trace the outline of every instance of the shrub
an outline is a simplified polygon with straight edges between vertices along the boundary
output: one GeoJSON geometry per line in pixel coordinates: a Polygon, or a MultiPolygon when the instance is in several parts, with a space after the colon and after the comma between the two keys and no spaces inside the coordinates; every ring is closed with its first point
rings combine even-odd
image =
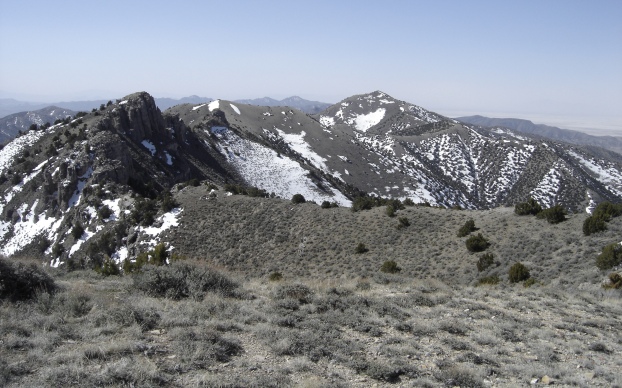
{"type": "Polygon", "coordinates": [[[583,232],[586,237],[592,234],[607,230],[606,222],[602,218],[595,216],[590,216],[585,219],[583,226],[583,232]]]}
{"type": "Polygon", "coordinates": [[[33,263],[29,264],[18,262],[12,262],[6,259],[0,259],[0,300],[20,301],[33,298],[38,292],[46,292],[51,293],[57,289],[54,280],[46,273],[33,263]]]}
{"type": "Polygon", "coordinates": [[[614,243],[608,245],[604,247],[600,255],[596,259],[596,266],[602,270],[606,270],[614,267],[618,265],[622,264],[622,246],[618,243],[614,243]]]}
{"type": "Polygon", "coordinates": [[[223,275],[210,269],[196,267],[181,261],[175,262],[168,266],[154,266],[148,265],[143,267],[133,278],[133,287],[153,297],[164,297],[177,300],[183,298],[192,298],[196,300],[201,300],[208,293],[216,293],[226,297],[235,297],[239,296],[238,289],[239,285],[223,275]]]}
{"type": "Polygon", "coordinates": [[[492,253],[486,253],[480,257],[477,263],[477,266],[478,272],[482,272],[491,266],[494,262],[494,257],[492,253]]]}
{"type": "Polygon", "coordinates": [[[370,197],[356,197],[353,201],[352,208],[351,208],[353,212],[364,210],[368,210],[372,209],[375,205],[374,203],[374,199],[370,197]]]}
{"type": "Polygon", "coordinates": [[[399,217],[398,220],[398,229],[401,229],[410,226],[410,223],[407,217],[399,217]]]}
{"type": "Polygon", "coordinates": [[[365,253],[369,251],[365,245],[364,243],[359,243],[355,249],[355,253],[360,254],[365,253]]]}
{"type": "Polygon", "coordinates": [[[104,205],[98,209],[97,213],[100,220],[105,220],[109,219],[113,212],[107,205],[104,205]]]}
{"type": "Polygon", "coordinates": [[[518,215],[536,215],[542,211],[542,208],[538,202],[534,199],[530,197],[527,202],[521,203],[516,204],[514,212],[518,215]]]}
{"type": "Polygon", "coordinates": [[[274,297],[278,300],[289,299],[293,299],[303,304],[310,303],[313,295],[313,293],[310,288],[302,284],[290,284],[284,285],[278,287],[275,291],[274,297]]]}
{"type": "Polygon", "coordinates": [[[296,204],[305,203],[306,201],[306,200],[302,194],[294,194],[291,200],[292,203],[296,204]]]}
{"type": "Polygon", "coordinates": [[[489,246],[490,245],[488,241],[483,237],[481,233],[476,234],[478,235],[471,236],[467,239],[465,243],[467,248],[470,252],[480,252],[486,250],[489,246]]]}
{"type": "Polygon", "coordinates": [[[395,217],[396,213],[395,212],[395,208],[391,205],[387,205],[386,210],[386,212],[387,216],[391,217],[395,217]]]}
{"type": "Polygon", "coordinates": [[[62,244],[58,243],[57,243],[53,246],[52,251],[52,253],[53,257],[57,258],[61,256],[65,250],[64,246],[62,244]]]}
{"type": "Polygon", "coordinates": [[[606,222],[610,221],[611,218],[619,217],[622,213],[622,204],[613,204],[607,201],[601,203],[597,206],[593,212],[593,216],[603,219],[606,222]]]}
{"type": "Polygon", "coordinates": [[[326,209],[330,208],[331,206],[330,202],[328,201],[323,201],[321,204],[321,208],[326,209]]]}
{"type": "Polygon", "coordinates": [[[499,283],[500,281],[499,277],[496,275],[490,275],[492,276],[488,276],[480,278],[477,283],[477,286],[484,285],[495,285],[499,283]]]}
{"type": "Polygon", "coordinates": [[[95,271],[104,276],[120,275],[120,270],[118,266],[115,261],[108,257],[106,257],[106,258],[101,266],[96,266],[95,271]]]}
{"type": "Polygon", "coordinates": [[[566,212],[564,208],[560,205],[555,205],[555,206],[543,210],[535,216],[540,219],[545,219],[551,224],[556,224],[562,222],[566,220],[566,212]]]}
{"type": "Polygon", "coordinates": [[[167,251],[166,245],[164,243],[160,243],[154,247],[154,249],[149,251],[140,253],[136,258],[134,263],[126,259],[123,265],[123,269],[125,273],[129,273],[137,271],[145,265],[149,264],[151,265],[160,266],[168,264],[169,254],[167,251]]]}
{"type": "Polygon", "coordinates": [[[283,277],[282,273],[278,272],[274,272],[269,275],[269,280],[272,281],[280,281],[284,278],[283,277]]]}
{"type": "Polygon", "coordinates": [[[610,289],[622,289],[622,276],[618,273],[610,273],[608,277],[609,281],[609,283],[603,284],[603,288],[610,289]]]}
{"type": "Polygon", "coordinates": [[[161,200],[160,207],[162,211],[167,212],[168,212],[177,207],[180,206],[178,202],[174,199],[170,191],[165,191],[161,196],[161,200]]]}
{"type": "Polygon", "coordinates": [[[527,288],[531,287],[531,286],[536,284],[536,279],[534,278],[530,278],[526,280],[525,280],[523,284],[524,287],[527,288]]]}
{"type": "Polygon", "coordinates": [[[157,212],[156,202],[150,199],[138,198],[134,204],[134,208],[130,214],[130,219],[133,223],[142,225],[143,226],[150,226],[155,221],[155,217],[157,212]]]}
{"type": "Polygon", "coordinates": [[[413,200],[409,198],[407,198],[403,201],[402,202],[404,206],[413,206],[415,205],[413,200]]]}
{"type": "Polygon", "coordinates": [[[477,229],[473,220],[469,218],[465,223],[458,231],[457,236],[460,237],[464,237],[468,235],[472,232],[477,230],[477,229]]]}
{"type": "Polygon", "coordinates": [[[80,238],[84,233],[85,230],[83,226],[80,222],[77,222],[73,227],[71,233],[71,234],[76,240],[80,238]]]}
{"type": "Polygon", "coordinates": [[[383,263],[380,269],[381,272],[388,273],[398,273],[402,270],[401,269],[394,260],[388,260],[383,263]]]}
{"type": "Polygon", "coordinates": [[[523,281],[529,279],[530,275],[528,268],[524,265],[522,263],[518,262],[511,267],[508,272],[508,279],[511,283],[515,283],[523,281]]]}

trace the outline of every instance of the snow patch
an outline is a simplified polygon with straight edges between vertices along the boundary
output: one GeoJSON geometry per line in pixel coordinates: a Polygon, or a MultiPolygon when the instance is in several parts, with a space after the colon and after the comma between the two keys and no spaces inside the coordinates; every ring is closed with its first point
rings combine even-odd
{"type": "Polygon", "coordinates": [[[148,149],[152,155],[153,156],[154,156],[156,152],[156,148],[155,147],[151,141],[144,139],[141,143],[144,147],[148,149]]]}
{"type": "Polygon", "coordinates": [[[348,124],[354,124],[356,129],[360,131],[365,132],[372,127],[380,122],[384,117],[386,110],[385,108],[380,108],[374,112],[358,115],[353,118],[348,120],[348,124]]]}
{"type": "Polygon", "coordinates": [[[304,139],[306,134],[304,130],[299,134],[288,134],[277,128],[276,130],[281,137],[292,149],[300,154],[305,158],[311,161],[314,165],[316,167],[328,173],[328,169],[325,163],[326,159],[322,157],[318,154],[314,152],[310,146],[304,139]]]}
{"type": "Polygon", "coordinates": [[[214,100],[208,104],[208,108],[210,112],[216,110],[214,109],[219,109],[219,100],[214,100]]]}
{"type": "Polygon", "coordinates": [[[321,116],[319,121],[322,126],[325,127],[330,127],[335,125],[335,121],[333,117],[323,116],[321,116]]]}
{"type": "MultiPolygon", "coordinates": [[[[205,103],[203,104],[201,104],[192,108],[193,111],[196,110],[200,109],[202,107],[208,105],[205,103]]],[[[210,110],[211,112],[211,109],[210,110]]]]}
{"type": "Polygon", "coordinates": [[[233,104],[230,104],[231,108],[239,115],[241,114],[239,109],[238,108],[238,107],[233,104]]]}

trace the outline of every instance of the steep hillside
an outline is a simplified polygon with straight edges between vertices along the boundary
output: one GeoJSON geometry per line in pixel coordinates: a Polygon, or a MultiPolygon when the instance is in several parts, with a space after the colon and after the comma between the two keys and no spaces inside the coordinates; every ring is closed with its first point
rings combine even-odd
{"type": "Polygon", "coordinates": [[[17,113],[4,117],[0,119],[0,144],[6,143],[17,136],[21,132],[25,132],[34,124],[41,126],[47,123],[51,124],[60,119],[61,120],[76,114],[76,112],[68,109],[60,108],[56,106],[49,106],[44,108],[36,110],[17,113]]]}

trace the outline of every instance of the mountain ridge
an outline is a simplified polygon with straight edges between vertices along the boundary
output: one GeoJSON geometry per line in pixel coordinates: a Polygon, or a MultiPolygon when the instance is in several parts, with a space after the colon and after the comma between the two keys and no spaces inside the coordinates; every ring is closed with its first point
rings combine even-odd
{"type": "Polygon", "coordinates": [[[478,115],[458,117],[454,119],[478,126],[493,127],[503,127],[516,130],[522,133],[537,135],[554,140],[580,145],[594,146],[604,148],[613,151],[622,155],[622,137],[618,136],[598,136],[590,135],[580,131],[572,130],[541,124],[536,124],[529,120],[513,118],[492,118],[478,115]]]}
{"type": "Polygon", "coordinates": [[[119,262],[137,255],[183,217],[183,208],[173,212],[167,204],[188,181],[203,182],[214,190],[245,191],[259,196],[289,198],[298,193],[310,201],[348,206],[360,195],[407,200],[432,206],[482,210],[511,205],[533,196],[544,208],[559,204],[576,213],[604,200],[619,202],[622,198],[622,170],[619,163],[596,156],[585,149],[512,132],[469,126],[377,91],[347,98],[314,116],[292,108],[248,105],[225,100],[176,105],[161,113],[152,96],[144,92],[135,93],[65,123],[26,132],[0,150],[0,240],[5,256],[23,252],[43,252],[53,265],[82,260],[101,264],[105,254],[119,262]],[[89,232],[72,237],[71,232],[78,222],[89,232]]]}

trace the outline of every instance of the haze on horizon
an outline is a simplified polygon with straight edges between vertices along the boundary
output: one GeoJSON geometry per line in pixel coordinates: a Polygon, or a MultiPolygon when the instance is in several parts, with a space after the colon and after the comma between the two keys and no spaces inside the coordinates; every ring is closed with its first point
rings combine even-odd
{"type": "Polygon", "coordinates": [[[313,100],[333,103],[354,94],[381,90],[395,97],[451,117],[478,114],[494,117],[515,117],[571,129],[598,130],[603,134],[622,134],[622,1],[611,0],[593,2],[556,0],[511,2],[485,1],[330,1],[302,2],[280,1],[180,1],[173,3],[162,1],[112,0],[107,2],[43,1],[15,2],[0,0],[0,97],[31,101],[51,101],[118,98],[141,89],[155,96],[178,98],[191,95],[229,99],[269,97],[278,99],[294,95],[313,100]]]}

